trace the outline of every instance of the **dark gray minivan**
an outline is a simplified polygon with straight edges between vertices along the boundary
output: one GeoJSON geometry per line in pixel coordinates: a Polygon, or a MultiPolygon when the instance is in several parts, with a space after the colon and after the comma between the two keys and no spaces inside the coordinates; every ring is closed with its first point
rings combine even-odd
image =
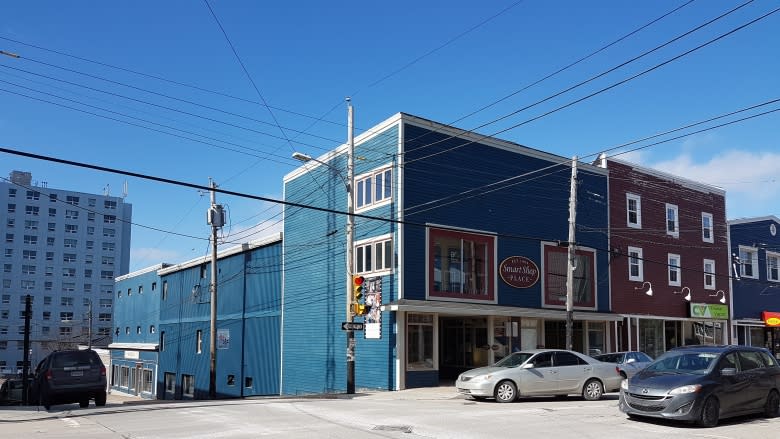
{"type": "Polygon", "coordinates": [[[36,369],[33,384],[33,395],[38,397],[37,401],[48,410],[54,404],[61,404],[78,402],[82,408],[88,407],[90,399],[95,399],[95,406],[104,406],[106,402],[106,369],[97,353],[93,350],[64,350],[52,352],[39,363],[36,369]]]}

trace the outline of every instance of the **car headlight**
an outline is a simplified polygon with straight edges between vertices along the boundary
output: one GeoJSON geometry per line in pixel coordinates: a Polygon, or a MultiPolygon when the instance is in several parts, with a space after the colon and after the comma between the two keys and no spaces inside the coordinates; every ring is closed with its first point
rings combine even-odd
{"type": "Polygon", "coordinates": [[[492,375],[488,374],[486,375],[480,375],[476,376],[471,379],[472,382],[481,381],[486,381],[491,379],[492,377],[492,375]]]}
{"type": "Polygon", "coordinates": [[[621,386],[620,386],[622,390],[628,390],[628,381],[629,380],[625,379],[621,381],[621,386]]]}
{"type": "Polygon", "coordinates": [[[669,392],[670,395],[679,395],[691,393],[695,393],[702,389],[700,384],[695,384],[697,385],[688,385],[679,387],[674,389],[669,392]]]}

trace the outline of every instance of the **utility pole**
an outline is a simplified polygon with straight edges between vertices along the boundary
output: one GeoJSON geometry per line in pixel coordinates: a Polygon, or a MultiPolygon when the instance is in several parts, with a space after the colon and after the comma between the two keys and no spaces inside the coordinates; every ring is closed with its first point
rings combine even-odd
{"type": "Polygon", "coordinates": [[[88,311],[87,316],[89,324],[88,329],[88,349],[92,350],[92,332],[93,322],[92,305],[92,301],[93,300],[89,299],[88,306],[88,311]]]}
{"type": "Polygon", "coordinates": [[[216,341],[217,299],[217,232],[224,224],[225,220],[222,206],[216,204],[216,183],[209,177],[211,204],[207,214],[207,223],[212,226],[211,243],[212,247],[211,266],[210,301],[210,339],[209,343],[210,347],[209,399],[216,399],[216,341]]]}
{"type": "Polygon", "coordinates": [[[569,211],[568,253],[567,281],[566,300],[566,349],[573,350],[572,336],[573,332],[573,287],[576,256],[575,241],[577,192],[577,156],[574,156],[572,160],[571,186],[570,190],[569,211]]]}
{"type": "MultiPolygon", "coordinates": [[[[346,98],[348,109],[347,174],[347,204],[348,214],[346,222],[346,311],[347,321],[351,323],[355,320],[352,308],[352,277],[354,273],[354,259],[353,255],[354,237],[354,199],[353,201],[354,158],[353,108],[351,104],[351,98],[346,98]]],[[[346,354],[347,366],[347,384],[346,394],[355,394],[355,338],[353,329],[347,332],[347,350],[346,354]]]]}
{"type": "Polygon", "coordinates": [[[32,312],[31,305],[32,307],[32,300],[30,295],[28,294],[25,299],[24,324],[23,349],[24,350],[23,357],[22,380],[22,404],[27,406],[28,400],[28,389],[29,385],[28,380],[30,364],[30,331],[32,312]]]}

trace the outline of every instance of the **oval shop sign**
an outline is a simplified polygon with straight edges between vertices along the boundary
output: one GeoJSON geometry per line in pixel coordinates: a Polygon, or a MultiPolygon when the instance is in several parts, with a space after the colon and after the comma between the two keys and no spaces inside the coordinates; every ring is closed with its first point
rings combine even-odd
{"type": "Polygon", "coordinates": [[[513,287],[518,288],[528,288],[534,285],[539,279],[539,270],[536,264],[531,260],[522,256],[510,256],[502,261],[499,268],[500,275],[504,282],[513,287]]]}

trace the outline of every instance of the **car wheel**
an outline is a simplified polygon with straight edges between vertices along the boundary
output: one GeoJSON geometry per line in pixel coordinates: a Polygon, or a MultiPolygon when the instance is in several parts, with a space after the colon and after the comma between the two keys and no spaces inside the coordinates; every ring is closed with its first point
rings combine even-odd
{"type": "Polygon", "coordinates": [[[513,402],[516,398],[517,394],[517,390],[515,385],[510,381],[503,381],[498,384],[495,391],[495,395],[496,401],[502,403],[506,403],[513,402]]]}
{"type": "Polygon", "coordinates": [[[584,384],[582,395],[585,400],[592,401],[600,400],[604,392],[604,389],[602,384],[599,380],[595,379],[590,379],[584,384]]]}
{"type": "Polygon", "coordinates": [[[714,397],[710,395],[705,401],[702,407],[700,415],[697,424],[702,427],[708,427],[706,428],[714,427],[718,424],[719,418],[719,404],[718,400],[714,397]]]}
{"type": "Polygon", "coordinates": [[[780,416],[780,395],[776,390],[772,390],[767,397],[764,412],[764,416],[770,418],[774,418],[780,416]]]}
{"type": "Polygon", "coordinates": [[[105,391],[101,391],[103,392],[98,392],[95,396],[95,405],[98,406],[105,406],[106,404],[106,400],[107,396],[105,391]]]}
{"type": "Polygon", "coordinates": [[[627,379],[628,378],[626,373],[624,371],[620,371],[620,375],[623,379],[627,379]]]}
{"type": "Polygon", "coordinates": [[[79,404],[81,408],[87,408],[89,405],[89,398],[87,397],[83,397],[79,400],[79,404]]]}

